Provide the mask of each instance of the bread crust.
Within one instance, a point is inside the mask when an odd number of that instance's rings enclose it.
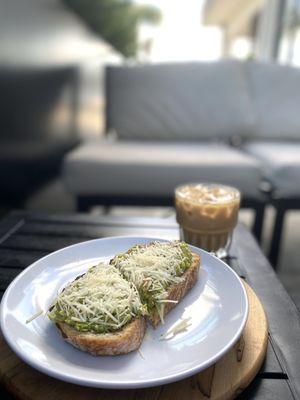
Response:
[[[81,350],[96,356],[101,355],[113,355],[126,354],[139,348],[143,339],[146,329],[146,322],[144,317],[139,317],[130,322],[123,328],[119,331],[112,333],[99,334],[88,332],[82,332],[78,331],[69,325],[63,322],[58,322],[56,324],[64,339],[75,347]]]
[[[169,313],[181,300],[191,289],[194,286],[198,279],[198,273],[200,265],[200,255],[196,254],[197,253],[192,253],[193,259],[192,265],[186,270],[182,276],[184,278],[182,282],[175,284],[171,285],[168,291],[168,295],[167,300],[175,300],[179,302],[177,303],[166,303],[164,309],[164,316]],[[148,317],[151,323],[154,328],[158,326],[161,321],[157,311],[154,311],[151,316]]]

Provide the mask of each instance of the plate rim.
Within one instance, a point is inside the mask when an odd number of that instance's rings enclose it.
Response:
[[[42,365],[32,357],[32,358],[25,353],[21,352],[6,330],[4,322],[5,313],[4,309],[9,295],[15,285],[31,270],[42,261],[53,256],[55,254],[89,243],[108,240],[124,240],[128,239],[145,240],[157,240],[167,242],[173,241],[165,238],[147,236],[126,235],[122,236],[115,236],[100,238],[84,241],[67,246],[50,253],[40,258],[28,266],[18,275],[13,280],[6,289],[1,301],[0,310],[0,324],[1,330],[6,342],[16,355],[23,361],[33,368],[49,376],[65,382],[88,387],[111,389],[124,389],[143,388],[157,386],[181,380],[204,370],[215,363],[232,348],[239,338],[246,324],[249,311],[249,305],[247,293],[241,279],[235,271],[227,264],[224,261],[207,251],[189,244],[189,247],[199,253],[203,253],[216,260],[224,266],[235,278],[241,287],[245,303],[245,312],[243,318],[237,331],[230,341],[216,354],[208,359],[200,365],[195,366],[179,373],[174,373],[165,377],[146,379],[138,381],[134,380],[120,381],[91,380],[70,374],[63,371],[58,372],[52,369]]]

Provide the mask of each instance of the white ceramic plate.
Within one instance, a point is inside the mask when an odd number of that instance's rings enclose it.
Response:
[[[62,340],[58,331],[46,316],[40,316],[27,325],[24,321],[41,309],[46,310],[59,290],[97,261],[111,259],[116,253],[123,252],[136,243],[146,243],[155,239],[142,237],[115,237],[89,241],[68,247],[51,254],[34,263],[20,274],[11,284],[4,295],[1,305],[1,328],[7,342],[17,355],[31,366],[51,376],[66,381],[87,386],[111,388],[133,388],[154,386],[178,380],[196,373],[206,368],[218,360],[238,339],[246,322],[248,307],[246,292],[238,276],[223,262],[206,252],[191,246],[193,251],[200,254],[202,260],[198,283],[171,313],[166,318],[165,325],[154,330],[149,327],[139,352],[113,357],[95,357],[76,349]],[[192,316],[192,324],[186,332],[182,332],[170,340],[159,340],[160,336],[177,323],[180,317]]]

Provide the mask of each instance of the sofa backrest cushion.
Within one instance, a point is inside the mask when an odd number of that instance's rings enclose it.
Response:
[[[256,118],[255,127],[255,133],[256,137],[268,140],[289,139],[295,140],[300,140],[300,69],[293,67],[269,63],[250,62],[245,65],[245,71],[249,87],[249,94],[251,98]]]
[[[136,66],[108,67],[106,84],[107,102],[106,110],[107,130],[114,130],[120,139],[145,140],[196,140],[219,139],[227,140],[233,136],[251,132],[254,120],[242,66],[238,61],[227,60],[216,62],[201,62]]]

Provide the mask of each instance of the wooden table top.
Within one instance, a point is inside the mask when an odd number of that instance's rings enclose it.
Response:
[[[235,231],[230,256],[227,260],[228,264],[253,288],[263,304],[269,323],[269,335],[267,355],[266,360],[252,384],[240,395],[240,399],[273,399],[300,399],[300,313],[283,287],[249,231],[243,225],[238,225]],[[164,219],[105,216],[97,216],[89,214],[54,215],[36,214],[26,212],[16,211],[3,218],[0,222],[0,295],[2,296],[8,284],[25,268],[33,262],[51,252],[69,245],[91,239],[110,236],[125,235],[154,236],[170,239],[178,239],[178,226],[173,218]],[[157,399],[156,391],[150,391],[147,398],[151,399],[151,392]],[[0,394],[9,395],[2,386]]]

